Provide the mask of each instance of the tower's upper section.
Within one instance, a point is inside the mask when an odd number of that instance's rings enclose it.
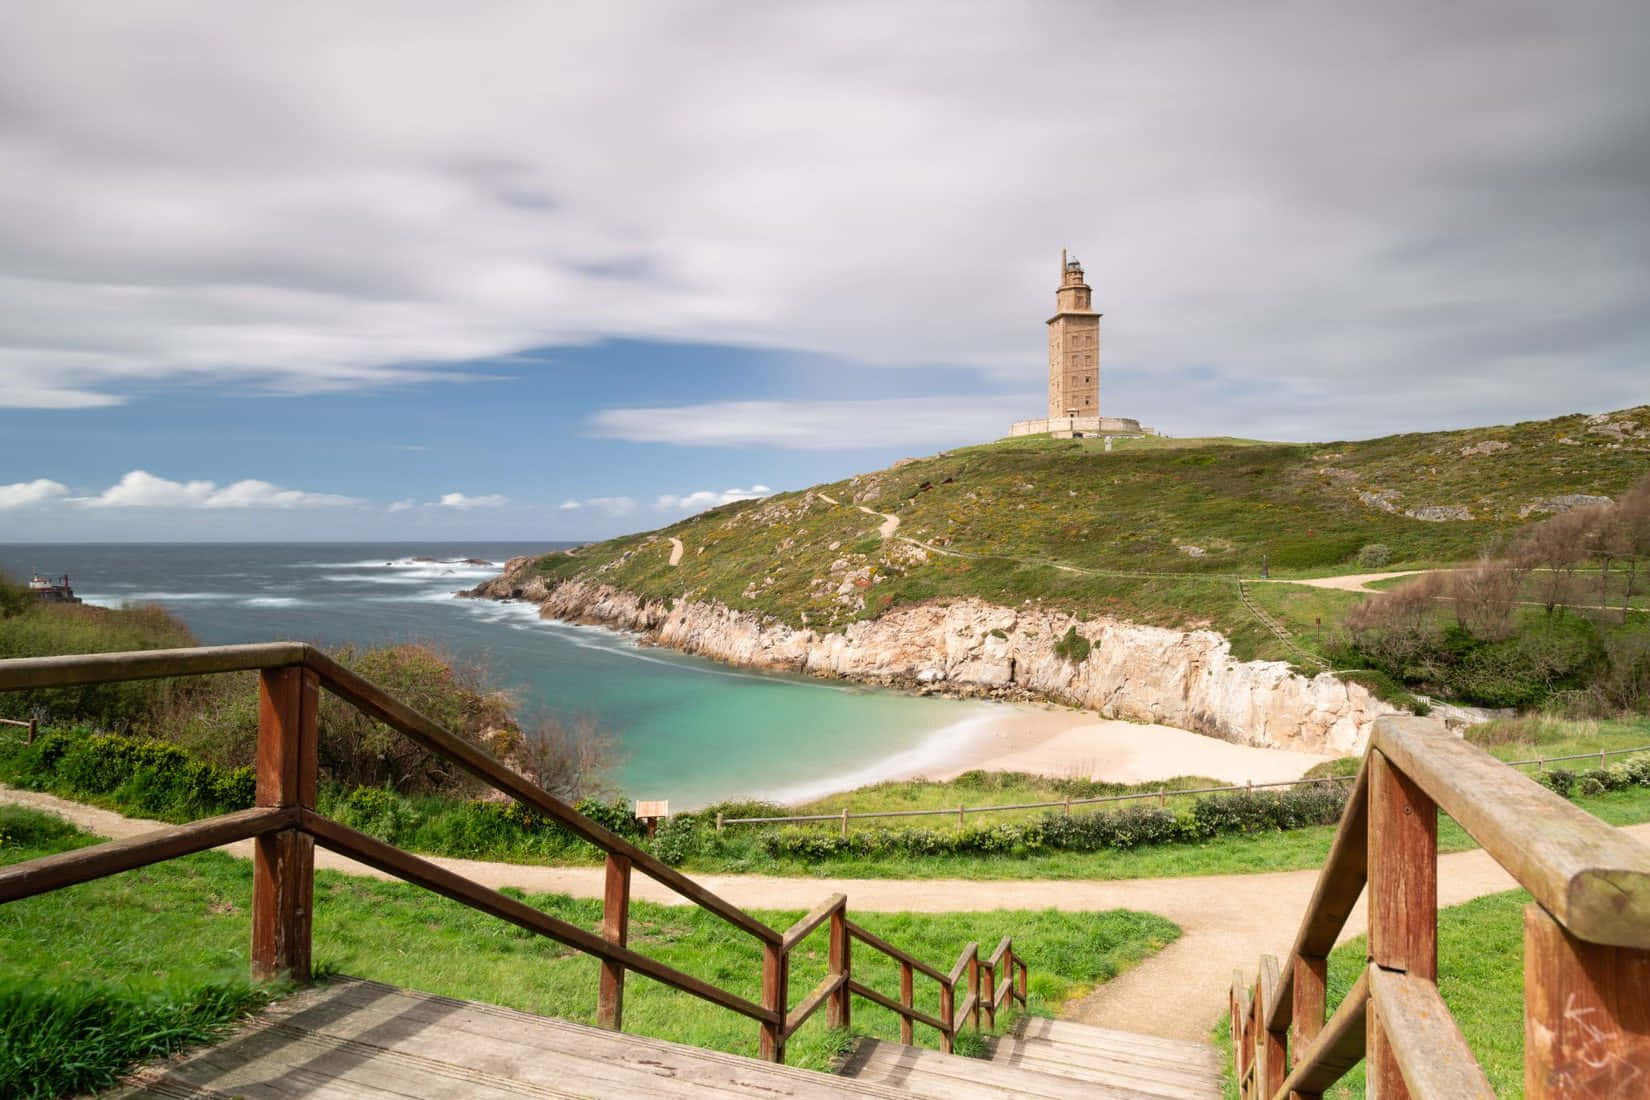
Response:
[[[1083,269],[1079,260],[1074,257],[1068,258],[1066,250],[1062,249],[1061,266],[1061,281],[1057,291],[1057,316],[1062,313],[1090,313],[1092,289],[1085,281]]]

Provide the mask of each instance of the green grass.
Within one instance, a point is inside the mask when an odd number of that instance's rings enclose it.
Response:
[[[0,907],[0,934],[9,947],[0,958],[0,987],[34,992],[10,1018],[20,1027],[39,1016],[38,1004],[66,988],[118,1004],[162,1006],[151,1027],[180,1023],[175,1006],[220,990],[224,1019],[257,1002],[260,992],[245,985],[251,864],[217,853],[204,853]],[[322,871],[315,876],[315,955],[320,969],[592,1023],[597,965],[586,956],[416,888]],[[1047,910],[941,914],[852,913],[857,923],[945,969],[969,940],[992,946],[1007,933],[1030,968],[1031,1011],[1047,1012],[1140,961],[1179,936],[1172,922],[1137,912],[1070,913]],[[630,946],[753,1000],[759,997],[761,961],[757,941],[697,908],[632,904]],[[626,1031],[744,1054],[756,1052],[755,1024],[632,974],[626,988]],[[2,819],[30,831],[30,843],[0,845],[0,863],[88,842],[48,816],[10,808]],[[17,1072],[67,1074],[78,1047],[73,1035],[44,1047],[10,1030],[0,1031],[5,1053],[35,1059]],[[787,1061],[823,1069],[843,1039],[824,1028],[822,1016],[792,1037]],[[790,980],[794,1004],[824,975],[826,931],[822,927],[794,955]],[[511,892],[541,910],[594,930],[600,925],[600,902]],[[855,952],[855,979],[892,994],[898,991],[898,967],[867,948]],[[898,1036],[896,1017],[871,1003],[854,1003],[855,1031],[886,1038]],[[122,1047],[86,1051],[101,1067],[79,1072],[108,1074],[121,1063]],[[802,915],[800,911],[757,911],[756,916],[781,929]],[[937,1015],[937,989],[919,979],[917,1005]],[[19,1063],[0,1055],[0,1075]],[[918,1039],[932,1046],[935,1039],[919,1026]],[[28,1080],[69,1080],[68,1076],[29,1076]],[[1,1075],[0,1095],[14,1095]]]
[[[1231,636],[1240,655],[1287,657],[1242,606],[1227,576],[1257,576],[1264,560],[1276,578],[1356,571],[1357,552],[1371,542],[1391,548],[1390,569],[1467,560],[1488,540],[1521,526],[1520,508],[1560,493],[1619,494],[1642,474],[1650,447],[1639,441],[1616,447],[1575,416],[1508,426],[1300,446],[1227,439],[1118,441],[1108,454],[1099,440],[1015,439],[955,450],[816,488],[842,503],[834,507],[811,490],[720,507],[653,533],[640,533],[543,558],[536,567],[550,578],[586,576],[656,599],[704,599],[825,630],[932,597],[972,596],[1011,606],[1030,598],[1084,615],[1108,614],[1175,627],[1205,623]],[[907,544],[876,538],[880,518],[858,511],[857,503],[901,518],[900,534],[967,556],[914,555]],[[1279,593],[1293,625],[1310,625],[1316,601],[1333,612],[1342,597]],[[1464,522],[1427,522],[1402,515],[1402,509],[1446,504],[1468,506],[1474,518]],[[844,574],[869,569],[872,583],[841,600],[836,590]],[[1101,571],[1172,574],[1159,578],[1065,574],[1055,564]],[[667,535],[681,538],[689,550],[680,567],[669,567]],[[1496,454],[1463,457],[1461,450],[1490,440],[1510,445]],[[1398,513],[1370,506],[1358,495],[1390,492]],[[1616,417],[1650,428],[1650,406]]]

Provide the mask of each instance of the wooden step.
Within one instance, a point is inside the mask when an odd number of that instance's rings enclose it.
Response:
[[[351,979],[337,979],[272,1005],[226,1041],[169,1065],[141,1071],[120,1097],[218,1098],[376,1100],[392,1097],[426,1100],[517,1100],[524,1097],[686,1097],[747,1096],[818,1099],[854,1094],[896,1100],[909,1094],[873,1080],[858,1081],[739,1056]]]
[[[1000,1039],[987,1039],[987,1048],[992,1063],[1025,1070],[1132,1088],[1171,1100],[1198,1100],[1220,1093],[1224,1074],[1201,1065],[1188,1065],[1176,1059],[1101,1052],[1085,1047],[1042,1040]]]
[[[1163,1100],[1164,1094],[1133,1085],[1018,1068],[983,1059],[964,1057],[872,1039],[860,1039],[839,1072],[854,1081],[872,1081],[902,1091],[904,1095],[942,1100],[987,1100],[998,1097],[1020,1100],[1027,1098],[1092,1098],[1096,1100]],[[1197,1096],[1197,1100],[1220,1100],[1219,1085]]]
[[[1211,1069],[1217,1073],[1223,1072],[1225,1064],[1211,1043],[1160,1037],[1066,1021],[1023,1015],[1014,1026],[1010,1037],[1025,1040],[1039,1040],[1091,1049],[1096,1051],[1135,1054],[1148,1057],[1168,1057],[1185,1063]]]

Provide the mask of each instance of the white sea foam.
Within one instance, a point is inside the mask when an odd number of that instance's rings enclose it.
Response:
[[[280,608],[296,606],[307,602],[295,597],[261,596],[249,598],[243,601],[244,605],[250,607],[261,607]]]
[[[932,732],[916,745],[860,769],[793,784],[768,791],[760,796],[765,800],[785,804],[795,804],[892,779],[915,776],[945,770],[962,752],[988,736],[994,722],[1000,717],[1001,710],[982,704],[979,712]]]

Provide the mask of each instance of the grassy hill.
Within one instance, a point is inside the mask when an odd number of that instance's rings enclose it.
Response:
[[[1230,438],[1117,440],[1108,452],[1102,440],[1011,439],[947,452],[798,492],[717,508],[657,531],[626,536],[539,559],[534,568],[553,578],[585,577],[649,596],[711,601],[829,630],[934,596],[972,596],[1012,606],[1031,599],[1086,615],[1107,614],[1173,627],[1211,626],[1229,635],[1240,655],[1296,657],[1246,606],[1234,577],[1309,576],[1360,571],[1360,551],[1383,545],[1388,569],[1466,561],[1487,541],[1563,507],[1556,497],[1618,495],[1650,469],[1650,405],[1619,412],[1475,429],[1314,444],[1280,444]],[[1251,599],[1310,633],[1315,619],[1333,620],[1357,595],[1288,586],[1250,586]],[[681,564],[670,566],[671,537],[684,543]],[[889,515],[900,521],[890,538],[878,533]]]

